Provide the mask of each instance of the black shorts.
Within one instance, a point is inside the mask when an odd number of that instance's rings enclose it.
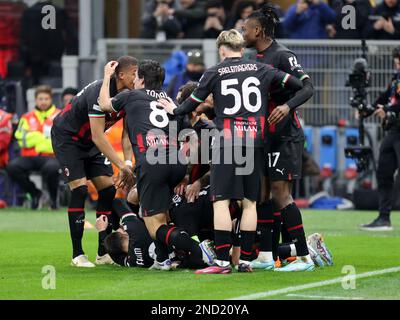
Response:
[[[174,192],[174,188],[182,181],[186,173],[186,166],[181,164],[158,164],[152,165],[145,161],[135,168],[137,179],[137,187],[141,209],[141,213],[143,217],[148,217],[163,213],[169,210]]]
[[[85,177],[90,180],[96,177],[105,176],[113,177],[113,170],[110,162],[99,150],[94,144],[86,147],[82,146],[78,143],[72,140],[70,136],[57,134],[52,129],[52,143],[55,155],[60,164],[65,179],[68,183]]]
[[[266,149],[264,169],[265,175],[272,181],[289,181],[301,179],[302,175],[302,157],[304,149],[304,139],[287,140],[277,136],[275,137],[271,137],[267,145]]]
[[[262,167],[264,159],[264,148],[247,148],[247,156],[246,155],[246,148],[242,147],[239,147],[239,152],[242,152],[242,156],[250,157],[245,163],[238,163],[236,157],[228,157],[230,160],[225,159],[224,154],[225,148],[213,149],[213,162],[211,166],[211,198],[212,202],[226,200],[240,200],[247,199],[253,201],[257,201],[260,199],[261,181],[263,172]],[[218,152],[220,156],[215,156],[214,152]],[[216,164],[214,159],[219,159],[219,160]]]

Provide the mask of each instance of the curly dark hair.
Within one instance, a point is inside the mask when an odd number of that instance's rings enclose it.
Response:
[[[275,35],[275,29],[279,22],[279,18],[274,9],[274,7],[268,4],[264,4],[261,8],[261,9],[254,12],[249,16],[249,19],[257,19],[260,24],[263,30],[265,38],[266,37],[268,37],[274,39]]]
[[[161,66],[159,62],[152,60],[144,60],[139,62],[138,71],[138,75],[140,79],[144,78],[145,88],[151,90],[161,90],[165,77],[165,69]]]

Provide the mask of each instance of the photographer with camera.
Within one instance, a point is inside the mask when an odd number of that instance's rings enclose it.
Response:
[[[379,216],[371,223],[360,226],[362,230],[377,231],[388,231],[392,230],[390,215],[392,207],[392,202],[394,187],[394,177],[396,170],[400,168],[400,77],[400,47],[393,50],[393,56],[395,68],[395,72],[386,91],[379,96],[374,105],[376,109],[374,115],[382,119],[382,123],[386,134],[381,144],[378,163],[377,176],[379,196]]]

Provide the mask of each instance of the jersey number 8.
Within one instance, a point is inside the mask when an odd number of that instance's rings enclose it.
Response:
[[[169,122],[169,120],[167,112],[163,109],[158,108],[157,102],[153,100],[150,104],[150,107],[152,111],[150,115],[149,119],[152,124],[158,128],[164,128],[168,126]]]
[[[243,81],[242,88],[242,92],[243,98],[237,89],[228,87],[232,86],[240,84],[239,83],[238,79],[223,80],[221,83],[221,92],[223,96],[233,95],[235,100],[235,105],[231,108],[224,108],[224,114],[229,115],[233,115],[237,113],[241,109],[242,105],[250,112],[255,113],[259,111],[262,105],[261,93],[258,87],[260,85],[260,81],[254,77],[250,77]],[[250,101],[250,95],[255,93],[256,97],[256,102],[253,106]],[[242,102],[242,97],[243,99],[243,105]]]

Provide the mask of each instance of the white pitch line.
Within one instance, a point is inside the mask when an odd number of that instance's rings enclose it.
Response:
[[[319,282],[315,282],[297,286],[293,286],[280,289],[262,292],[246,295],[241,296],[229,299],[227,300],[252,300],[264,298],[277,295],[281,295],[303,290],[309,289],[326,286],[334,284],[341,283],[344,279],[346,282],[352,280],[364,278],[371,277],[379,275],[391,273],[400,272],[400,267],[393,267],[364,273],[356,275],[349,275]]]
[[[306,298],[315,299],[338,300],[362,300],[365,298],[359,297],[348,297],[330,296],[324,296],[312,295],[294,294],[288,294],[287,297],[295,297]]]

